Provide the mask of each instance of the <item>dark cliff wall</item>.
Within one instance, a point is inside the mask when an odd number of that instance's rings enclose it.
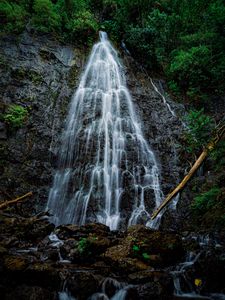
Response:
[[[184,130],[184,123],[182,122],[185,112],[184,106],[171,100],[164,87],[166,81],[154,77],[150,78],[149,74],[129,56],[123,57],[126,68],[127,83],[133,97],[133,101],[141,122],[144,135],[154,152],[160,168],[161,176],[161,186],[163,194],[162,197],[166,196],[179,182],[183,177],[186,169],[189,165],[183,156],[182,141]],[[163,216],[162,222],[162,226],[167,226],[176,230],[181,227],[183,219],[189,212],[189,206],[191,199],[189,191],[183,194],[176,206],[177,198],[171,203],[170,208]],[[160,93],[156,92],[153,83]],[[151,197],[149,201],[151,204]],[[163,100],[162,95],[165,99]]]
[[[13,198],[29,191],[34,192],[34,197],[23,205],[29,212],[43,209],[46,205],[49,189],[52,183],[57,158],[56,153],[57,146],[60,142],[60,137],[68,109],[68,105],[76,86],[79,82],[79,77],[88,55],[81,50],[70,45],[63,45],[48,36],[34,36],[26,32],[18,37],[2,38],[0,49],[1,60],[4,61],[0,79],[1,83],[1,107],[3,114],[11,103],[15,103],[26,107],[29,112],[26,122],[20,129],[12,131],[1,121],[1,176],[0,180],[1,194],[1,199],[8,199],[8,195]],[[155,90],[148,75],[128,55],[122,55],[122,61],[125,66],[125,73],[136,111],[139,117],[145,137],[154,152],[160,166],[162,189],[165,196],[183,175],[183,167],[179,161],[180,152],[179,141],[183,126],[179,118],[173,116],[161,97]],[[184,111],[182,105],[174,103],[170,100],[167,100],[175,114],[182,115]],[[162,80],[153,80],[161,93]],[[147,206],[152,207],[152,200],[150,194]]]
[[[28,115],[25,122],[21,128],[16,130],[12,130],[1,121],[0,131],[1,153],[1,175],[0,179],[1,199],[6,199],[21,195],[29,191],[34,192],[33,200],[27,202],[26,207],[30,206],[32,211],[45,206],[54,171],[54,165],[56,158],[56,146],[59,141],[62,129],[67,112],[68,104],[71,98],[84,61],[84,56],[81,50],[75,49],[69,45],[63,45],[56,41],[50,36],[32,36],[30,33],[26,32],[19,36],[15,36],[5,37],[1,39],[0,50],[1,64],[0,79],[1,88],[0,93],[1,113],[3,117],[10,104],[18,104],[28,109]]]

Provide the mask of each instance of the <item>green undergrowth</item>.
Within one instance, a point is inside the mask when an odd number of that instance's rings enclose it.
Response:
[[[78,45],[89,46],[97,39],[98,30],[104,30],[108,32],[112,40],[119,44],[123,40],[131,53],[135,58],[151,71],[166,75],[170,91],[176,98],[190,102],[196,107],[202,107],[211,100],[211,95],[222,96],[225,92],[225,85],[223,80],[225,73],[225,58],[223,54],[225,50],[225,37],[224,33],[225,13],[225,4],[223,0],[210,0],[206,2],[202,0],[191,1],[183,0],[179,1],[175,0],[169,1],[161,0],[157,1],[151,0],[91,0],[20,0],[1,0],[0,5],[0,30],[2,34],[17,33],[22,32],[27,25],[38,32],[50,33],[61,40],[74,43]]]
[[[28,115],[28,110],[24,107],[20,105],[15,104],[11,104],[7,109],[5,113],[2,116],[2,118],[9,128],[13,130],[14,129],[18,129],[22,127]]]
[[[191,207],[193,212],[194,213],[198,215],[202,215],[212,208],[216,203],[217,205],[217,198],[221,191],[221,189],[217,187],[212,187],[211,189],[205,192],[200,194],[195,197]]]

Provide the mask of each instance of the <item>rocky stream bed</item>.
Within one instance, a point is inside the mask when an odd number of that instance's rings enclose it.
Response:
[[[30,299],[34,300],[66,299],[108,299],[102,298],[103,291],[110,299],[179,299],[182,295],[175,295],[174,280],[174,274],[181,269],[180,264],[185,262],[188,254],[196,258],[188,267],[183,268],[179,280],[183,292],[188,292],[192,289],[192,299],[197,299],[199,294],[205,295],[206,299],[224,299],[212,297],[212,293],[224,293],[225,262],[224,255],[225,244],[221,244],[222,234],[210,236],[202,232],[197,235],[190,232],[177,233],[166,231],[157,231],[148,229],[141,225],[133,226],[124,232],[112,231],[103,224],[88,224],[84,226],[66,225],[55,227],[46,220],[46,216],[38,216],[30,218],[24,218],[18,215],[10,216],[6,214],[0,214],[0,289],[1,299]],[[125,290],[124,298],[112,298],[120,290]]]
[[[225,275],[224,232],[210,231],[193,232],[190,213],[188,208],[191,200],[191,190],[184,192],[175,212],[176,202],[163,216],[160,231],[148,229],[141,225],[132,226],[128,230],[112,231],[103,224],[90,224],[80,227],[71,224],[56,227],[48,221],[48,217],[43,214],[36,215],[45,209],[57,162],[57,150],[60,143],[60,136],[68,110],[68,105],[76,87],[88,54],[83,49],[59,42],[51,36],[37,35],[28,29],[20,36],[6,36],[1,38],[0,49],[0,91],[1,95],[0,102],[1,115],[5,114],[10,105],[17,104],[29,110],[27,117],[21,129],[13,130],[1,118],[0,125],[0,200],[5,201],[32,191],[33,197],[19,206],[0,213],[0,299],[20,300],[46,300],[50,299],[71,300],[104,300],[108,299],[119,300],[146,300],[181,299],[185,298],[200,299],[224,299],[225,288],[224,281]],[[153,79],[161,94],[157,92],[152,84],[151,79],[133,59],[121,51],[119,58],[123,58],[128,87],[132,95],[135,110],[140,118],[144,135],[154,151],[159,165],[162,190],[165,195],[175,186],[183,175],[187,164],[180,145],[182,133],[182,123],[179,118],[184,112],[183,106],[168,99],[173,115],[162,98],[163,90],[163,80]],[[121,208],[125,214],[130,201],[128,197]],[[152,204],[150,197],[147,206]]]

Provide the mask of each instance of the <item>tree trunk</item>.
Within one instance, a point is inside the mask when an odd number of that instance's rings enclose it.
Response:
[[[28,197],[32,196],[33,194],[32,192],[28,192],[28,193],[13,200],[9,200],[4,202],[0,204],[0,210],[4,209],[11,205],[13,205],[23,200]]]
[[[223,125],[217,129],[215,135],[215,137],[208,143],[204,149],[201,154],[195,162],[191,169],[188,173],[183,179],[172,192],[167,195],[167,196],[161,204],[153,213],[151,217],[152,220],[156,218],[156,217],[161,211],[164,207],[168,205],[171,201],[179,192],[183,190],[183,189],[199,168],[202,164],[210,152],[215,149],[215,148],[218,143],[222,138],[225,133],[225,125]]]

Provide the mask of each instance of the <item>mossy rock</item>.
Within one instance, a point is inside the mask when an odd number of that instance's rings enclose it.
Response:
[[[118,245],[108,248],[102,256],[105,259],[110,261],[114,264],[121,268],[130,269],[129,262],[133,262],[135,268],[131,269],[134,271],[142,270],[147,268],[156,267],[162,267],[174,264],[179,261],[183,258],[184,252],[181,237],[176,234],[167,232],[162,232],[149,229],[141,225],[136,225],[129,228],[127,236],[121,240]]]
[[[11,271],[22,271],[26,269],[28,265],[28,264],[27,260],[21,257],[17,256],[7,256],[4,261],[4,266],[6,270]]]
[[[4,246],[0,245],[0,257],[1,257],[6,254],[7,254],[7,250]]]
[[[13,69],[11,72],[11,77],[16,80],[21,81],[22,81],[27,78],[27,70],[21,67],[22,68]]]
[[[40,57],[44,60],[48,60],[55,59],[55,55],[50,51],[48,49],[42,48],[41,48],[39,52]]]
[[[75,65],[73,66],[72,66],[69,72],[68,79],[68,85],[70,88],[74,88],[76,84],[78,77],[80,73],[80,69]]]

